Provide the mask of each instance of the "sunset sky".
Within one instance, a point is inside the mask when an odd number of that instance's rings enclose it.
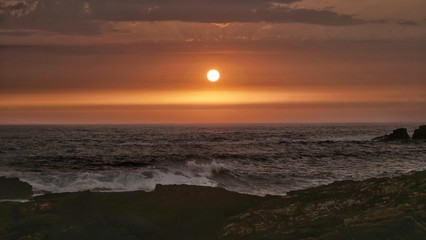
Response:
[[[420,122],[426,120],[426,0],[420,0],[197,0],[0,0],[0,124],[161,123],[299,123],[322,122]],[[222,74],[218,82],[210,83],[205,76],[210,69],[216,69]]]

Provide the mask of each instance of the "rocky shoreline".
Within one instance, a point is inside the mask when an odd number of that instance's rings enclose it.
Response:
[[[181,185],[159,186],[152,192],[133,192],[111,193],[87,192],[51,194],[34,197],[27,203],[0,202],[0,239],[228,239],[426,239],[426,170],[394,178],[375,178],[362,181],[343,181],[309,189],[291,192],[286,197],[270,196],[262,197],[241,194],[218,188],[202,187]],[[0,178],[0,191],[6,193],[6,188],[1,183],[10,179]],[[25,183],[18,184],[14,179],[15,187],[28,189]]]
[[[223,229],[222,235],[224,239],[426,239],[426,170],[411,175],[392,178],[374,178],[359,182],[353,181],[342,181],[319,187],[300,191],[290,192],[287,198],[271,200],[256,208],[231,218]]]
[[[382,141],[386,142],[391,141],[396,141],[400,140],[405,141],[415,140],[413,141],[420,140],[426,140],[426,125],[422,125],[417,129],[415,129],[412,137],[410,137],[406,128],[400,128],[396,129],[390,134],[388,134],[374,138],[373,141]]]

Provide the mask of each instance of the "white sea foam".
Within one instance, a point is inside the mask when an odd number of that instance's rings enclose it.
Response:
[[[46,192],[58,193],[63,192],[94,191],[104,192],[143,191],[153,191],[157,184],[166,185],[190,185],[216,187],[222,187],[232,191],[243,193],[263,196],[267,194],[278,195],[284,195],[289,191],[307,188],[325,184],[344,179],[360,180],[376,176],[392,176],[412,171],[417,164],[409,165],[406,161],[404,172],[397,168],[386,173],[375,171],[373,167],[366,167],[363,172],[358,171],[354,173],[343,167],[336,166],[333,174],[323,170],[323,166],[317,166],[313,163],[311,168],[306,167],[306,161],[293,161],[291,166],[299,170],[290,172],[284,167],[280,168],[266,165],[258,166],[256,162],[242,165],[227,165],[222,162],[213,161],[209,162],[191,160],[183,164],[145,167],[141,168],[118,168],[101,171],[73,171],[61,172],[52,170],[48,172],[21,172],[0,170],[0,176],[17,177],[31,185],[35,194],[42,194]],[[257,169],[256,173],[252,169]]]
[[[31,201],[27,199],[0,199],[0,202],[10,202],[25,203]]]
[[[221,172],[219,171],[227,170],[227,168],[224,164],[218,163],[215,161],[213,161],[209,163],[201,163],[194,160],[191,160],[186,162],[186,166],[190,172],[194,174],[198,174],[205,177],[210,177],[216,173]]]
[[[188,169],[175,170],[171,171],[167,170],[166,171],[153,168],[127,170],[118,170],[91,172],[81,172],[53,173],[47,176],[31,175],[21,176],[22,180],[31,184],[36,192],[72,192],[89,190],[92,191],[135,191],[139,190],[148,191],[152,191],[157,184],[168,185],[180,184],[217,187],[217,183],[209,178],[211,171],[215,171],[215,167],[210,168],[206,165],[199,168],[192,164]],[[201,171],[205,168],[207,172]]]
[[[152,191],[157,184],[166,185],[177,185],[181,184],[214,187],[218,185],[216,181],[212,178],[214,174],[227,169],[225,165],[213,161],[209,163],[201,163],[194,160],[187,161],[185,165],[160,168],[152,167],[133,169],[118,169],[94,172],[88,171],[64,172],[53,172],[41,175],[36,173],[18,174],[6,174],[19,177],[23,181],[31,184],[36,193],[45,192],[52,192],[57,193],[61,192],[92,191],[136,191],[140,190],[147,191]]]

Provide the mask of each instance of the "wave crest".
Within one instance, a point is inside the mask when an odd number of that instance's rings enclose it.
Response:
[[[220,163],[215,162],[217,161],[213,161],[210,163],[200,163],[194,160],[189,160],[191,161],[187,161],[185,165],[191,173],[202,176],[207,177],[212,177],[217,174],[223,172],[228,171],[227,167],[224,164]]]
[[[26,175],[21,177],[22,180],[32,185],[36,193],[45,192],[73,192],[90,190],[91,191],[111,191],[115,192],[126,191],[152,191],[157,184],[168,185],[180,184],[204,186],[217,186],[216,182],[205,177],[201,176],[192,176],[178,172],[166,172],[156,169],[141,169],[137,170],[126,170],[114,171],[92,172],[76,172],[51,174],[47,176]]]

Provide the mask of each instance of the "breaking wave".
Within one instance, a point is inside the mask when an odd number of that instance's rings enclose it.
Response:
[[[18,177],[31,185],[36,193],[49,192],[58,193],[62,192],[91,191],[111,191],[115,192],[124,191],[136,191],[140,190],[147,191],[152,191],[157,184],[166,185],[178,185],[180,184],[215,187],[219,185],[213,178],[218,174],[228,171],[225,166],[214,161],[210,163],[199,163],[195,161],[189,161],[184,165],[171,168],[152,167],[133,169],[117,169],[101,171],[50,172],[50,174],[30,173],[20,173]],[[9,174],[3,173],[3,175],[11,175],[16,176],[17,174]]]
[[[31,184],[38,194],[45,192],[104,191],[152,191],[157,184],[167,185],[180,184],[220,187],[232,191],[257,195],[284,195],[289,191],[311,187],[345,179],[360,180],[372,177],[393,176],[415,170],[426,169],[426,158],[423,142],[395,142],[387,143],[370,141],[373,137],[383,135],[400,125],[276,125],[254,126],[25,126],[0,126],[0,176],[17,177]],[[412,131],[418,125],[407,125]]]

